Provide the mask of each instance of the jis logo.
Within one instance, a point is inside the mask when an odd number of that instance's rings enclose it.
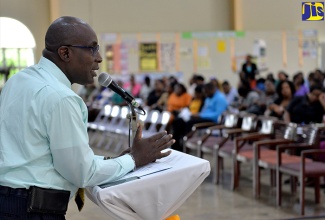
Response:
[[[324,20],[324,2],[303,2],[302,5],[302,21],[319,21]]]

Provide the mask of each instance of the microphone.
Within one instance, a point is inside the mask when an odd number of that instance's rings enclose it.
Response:
[[[99,75],[98,80],[99,84],[104,87],[108,87],[109,88],[119,95],[128,103],[144,112],[145,112],[143,108],[140,105],[140,104],[135,101],[134,97],[127,92],[116,83],[107,73],[103,72]]]

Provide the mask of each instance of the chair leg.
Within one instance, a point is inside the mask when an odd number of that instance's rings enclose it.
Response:
[[[236,156],[234,156],[233,159],[233,163],[232,176],[232,180],[231,184],[232,182],[231,188],[233,192],[236,188],[237,176],[238,171],[237,170],[237,165],[238,167],[237,163],[238,163],[236,159]]]
[[[213,174],[213,183],[218,184],[219,184],[219,175],[220,163],[218,155],[218,150],[214,149],[216,150],[213,150],[213,167],[214,165]]]
[[[315,180],[315,189],[314,187],[315,193],[315,203],[318,204],[320,203],[320,177],[316,177]]]
[[[305,182],[304,178],[305,179],[303,175],[301,175],[300,178],[300,211],[301,215],[304,215],[304,208],[305,192]]]
[[[276,182],[277,180],[276,187],[276,192],[277,206],[281,206],[282,192],[282,175],[280,171],[278,169],[276,172]]]

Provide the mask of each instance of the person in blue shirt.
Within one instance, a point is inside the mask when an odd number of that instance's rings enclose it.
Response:
[[[208,82],[210,83],[205,84],[203,88],[205,96],[204,104],[200,112],[195,114],[191,115],[188,121],[185,121],[183,118],[179,117],[174,120],[172,124],[172,129],[173,137],[175,140],[175,144],[171,147],[176,150],[182,151],[182,142],[183,138],[187,133],[191,131],[193,125],[197,123],[206,122],[213,122],[217,123],[220,115],[227,109],[228,105],[227,101],[223,93],[222,94],[212,82]]]
[[[45,48],[38,64],[27,68],[16,74],[7,81],[0,96],[0,219],[65,219],[65,214],[69,199],[81,188],[104,184],[116,180],[136,168],[169,155],[170,151],[161,151],[171,146],[175,140],[164,132],[158,133],[148,138],[141,138],[143,128],[139,126],[135,135],[132,147],[115,159],[95,155],[88,144],[87,123],[88,112],[84,101],[70,88],[73,83],[84,85],[93,83],[102,58],[99,52],[99,47],[97,37],[93,29],[85,22],[78,18],[65,16],[57,19],[49,26],[45,38]],[[35,207],[27,202],[32,198],[39,200]]]

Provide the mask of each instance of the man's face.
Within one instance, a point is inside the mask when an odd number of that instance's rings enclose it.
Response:
[[[99,65],[102,61],[102,58],[99,53],[96,49],[88,48],[68,47],[71,51],[71,59],[69,63],[68,71],[67,75],[71,83],[77,83],[83,85],[89,84],[94,82],[94,79],[97,75],[95,71],[99,69]],[[81,25],[77,26],[79,34],[78,39],[74,41],[74,45],[89,47],[97,47],[98,43],[97,37],[94,31],[88,26]]]
[[[311,103],[318,101],[319,99],[319,97],[322,92],[321,90],[315,89],[313,91],[309,93],[309,98],[310,102],[313,102]]]
[[[228,94],[230,90],[230,86],[225,84],[223,85],[222,85],[224,93],[227,94]]]

